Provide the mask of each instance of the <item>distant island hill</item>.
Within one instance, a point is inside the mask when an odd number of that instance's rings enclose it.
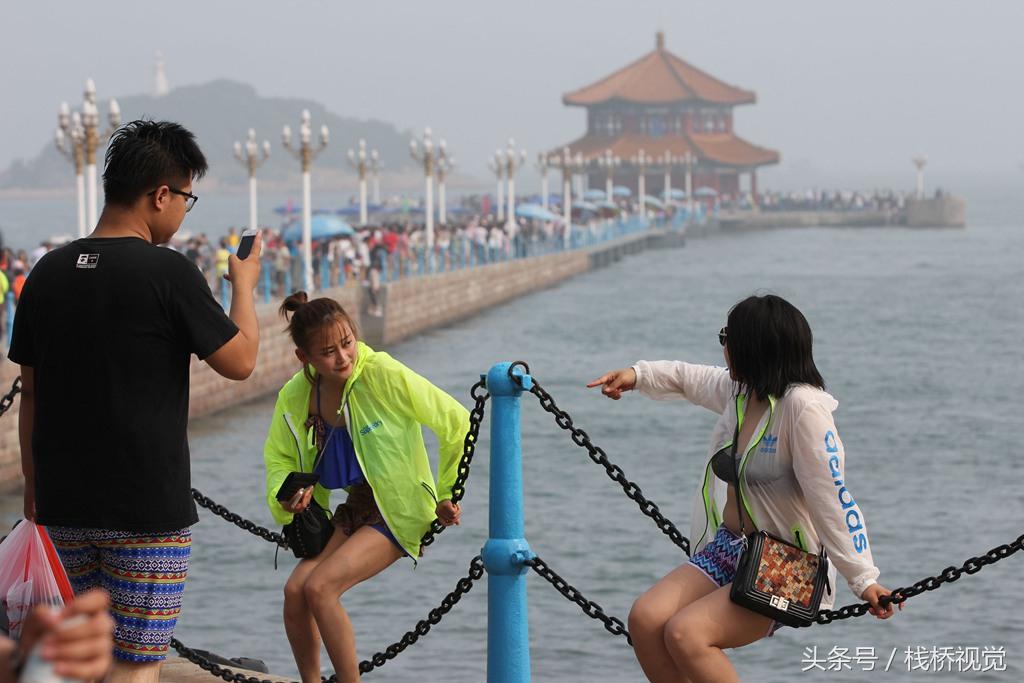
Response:
[[[147,118],[178,121],[194,132],[210,164],[210,172],[203,184],[245,185],[248,171],[233,156],[234,141],[245,141],[248,128],[253,128],[259,140],[268,139],[272,146],[271,156],[259,172],[261,183],[284,183],[300,174],[298,162],[279,144],[282,129],[285,124],[297,129],[301,110],[308,109],[317,128],[322,124],[329,127],[331,143],[326,152],[335,158],[322,164],[324,173],[317,172],[326,182],[334,173],[352,175],[344,159],[344,150],[357,147],[359,139],[365,139],[370,147],[379,150],[383,166],[390,172],[411,171],[414,163],[409,157],[408,146],[412,133],[398,130],[393,124],[379,120],[344,117],[330,111],[322,104],[308,99],[260,96],[251,85],[224,79],[203,84],[178,87],[161,96],[143,95],[117,97],[124,121]],[[33,190],[74,188],[73,168],[60,154],[51,139],[41,144],[41,151],[31,160],[15,160],[7,169],[0,171],[0,190]],[[101,102],[101,110],[105,111],[105,103]],[[55,105],[54,128],[57,123]]]

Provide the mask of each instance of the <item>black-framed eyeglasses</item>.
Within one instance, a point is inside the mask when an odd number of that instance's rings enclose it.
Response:
[[[186,205],[186,214],[190,211],[198,200],[198,196],[191,193],[176,189],[168,186],[168,190],[173,194],[179,195],[185,197]],[[154,190],[146,194],[151,195],[155,194],[158,190]]]
[[[718,338],[720,345],[724,347],[726,345],[727,335],[727,327],[722,327],[718,334]]]

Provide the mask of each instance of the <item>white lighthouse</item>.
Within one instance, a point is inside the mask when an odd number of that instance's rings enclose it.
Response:
[[[161,51],[157,51],[155,55],[155,66],[153,92],[154,97],[161,97],[167,95],[169,91],[169,85],[166,73],[164,59]]]

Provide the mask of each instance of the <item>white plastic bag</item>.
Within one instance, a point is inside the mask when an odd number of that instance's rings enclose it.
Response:
[[[22,520],[0,544],[0,602],[7,615],[10,637],[17,639],[20,635],[22,624],[31,607],[40,604],[61,607],[73,598],[73,593],[66,573],[44,528],[28,520]]]

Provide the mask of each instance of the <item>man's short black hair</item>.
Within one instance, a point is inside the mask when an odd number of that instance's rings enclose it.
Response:
[[[111,137],[105,156],[105,167],[103,178],[105,199],[106,203],[130,206],[143,195],[164,184],[180,189],[181,185],[203,177],[209,166],[192,133],[177,123],[164,121],[136,120],[123,125]]]
[[[781,297],[769,294],[764,296],[751,296],[735,305],[728,315],[726,343],[730,366],[739,382],[761,400],[767,400],[768,396],[781,397],[790,385],[804,383],[824,390],[825,384],[814,362],[812,352],[812,332],[806,319],[797,308]]]

